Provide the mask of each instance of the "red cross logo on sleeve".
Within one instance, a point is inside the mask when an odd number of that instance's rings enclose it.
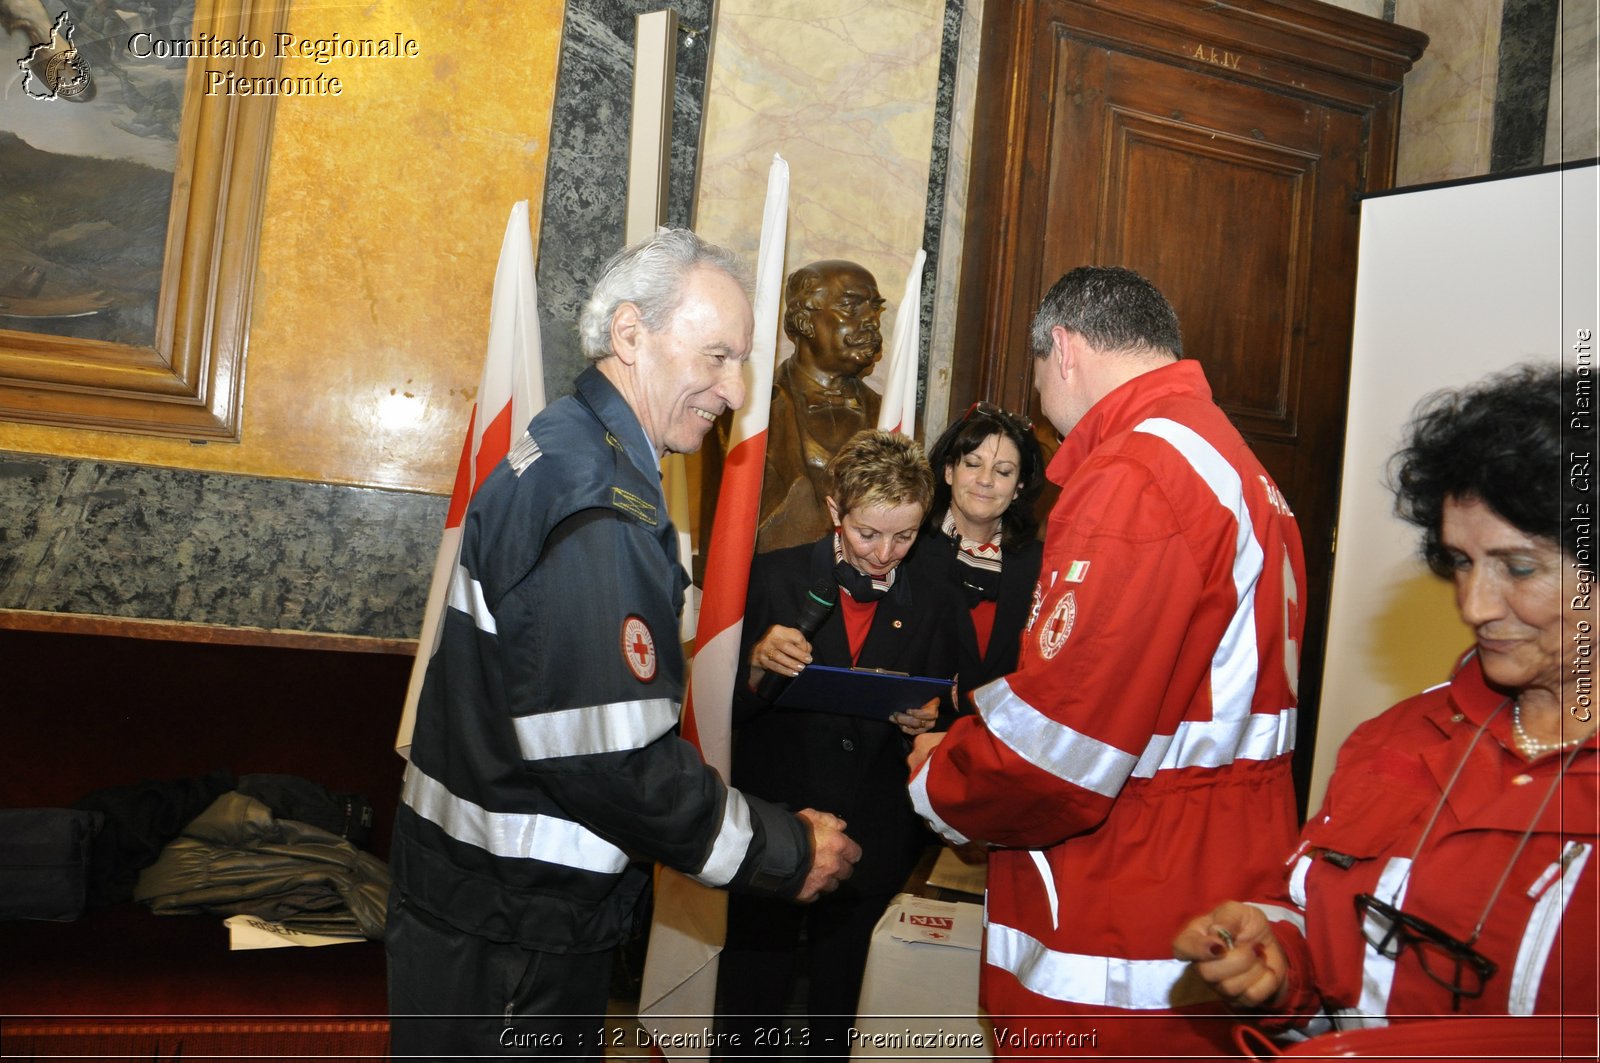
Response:
[[[638,615],[629,615],[624,621],[621,632],[621,646],[624,659],[635,678],[644,684],[652,681],[656,677],[658,661],[653,637],[646,623]]]
[[[1069,590],[1056,605],[1042,627],[1039,638],[1039,651],[1042,658],[1048,660],[1053,658],[1060,650],[1071,633],[1075,621],[1076,609],[1074,593]]]

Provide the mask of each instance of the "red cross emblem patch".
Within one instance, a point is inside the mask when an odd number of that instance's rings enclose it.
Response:
[[[1060,650],[1071,633],[1075,621],[1076,609],[1074,593],[1069,590],[1054,608],[1041,629],[1039,639],[1039,648],[1041,657],[1047,660],[1052,659]]]
[[[656,677],[658,660],[653,637],[646,623],[638,615],[629,615],[624,621],[621,631],[621,646],[624,659],[635,678],[644,684],[652,681]]]

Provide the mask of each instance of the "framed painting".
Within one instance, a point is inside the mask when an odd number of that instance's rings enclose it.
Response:
[[[0,420],[237,442],[250,309],[279,64],[275,44],[288,19],[284,0],[178,0],[122,6],[107,0],[72,0],[50,23],[39,3],[0,0],[0,46],[17,61],[0,97]]]

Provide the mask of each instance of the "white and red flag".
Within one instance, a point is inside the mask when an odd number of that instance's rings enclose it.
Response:
[[[926,251],[919,248],[915,255],[903,296],[896,313],[877,428],[914,436],[916,427],[916,400],[921,329],[921,293]]]
[[[737,673],[750,565],[753,557],[766,448],[783,279],[789,180],[787,162],[775,155],[769,174],[755,279],[753,348],[749,359],[748,402],[735,414],[710,537],[690,681],[683,713],[682,732],[726,781],[730,774],[731,704]],[[654,910],[638,1015],[646,1029],[662,1035],[700,1030],[714,1011],[717,959],[725,938],[727,897],[723,891],[706,887],[668,868],[658,869]]]
[[[396,751],[408,759],[418,702],[427,666],[438,646],[451,578],[459,563],[463,519],[473,494],[508,451],[514,438],[545,405],[542,359],[528,201],[522,200],[511,207],[495,276],[485,363],[466,434],[427,601],[418,646],[396,742]]]

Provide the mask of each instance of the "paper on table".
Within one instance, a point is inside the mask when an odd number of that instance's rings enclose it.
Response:
[[[897,900],[899,907],[898,918],[891,931],[892,936],[903,941],[925,943],[976,950],[980,948],[982,937],[982,907],[971,903],[937,901],[902,894]]]
[[[284,925],[247,915],[234,915],[224,920],[224,924],[230,931],[230,950],[241,950],[301,946],[320,946],[356,942],[367,940],[359,935],[327,935],[298,931]]]
[[[987,862],[969,864],[964,861],[949,847],[942,847],[927,879],[929,886],[981,896],[985,893]]]

